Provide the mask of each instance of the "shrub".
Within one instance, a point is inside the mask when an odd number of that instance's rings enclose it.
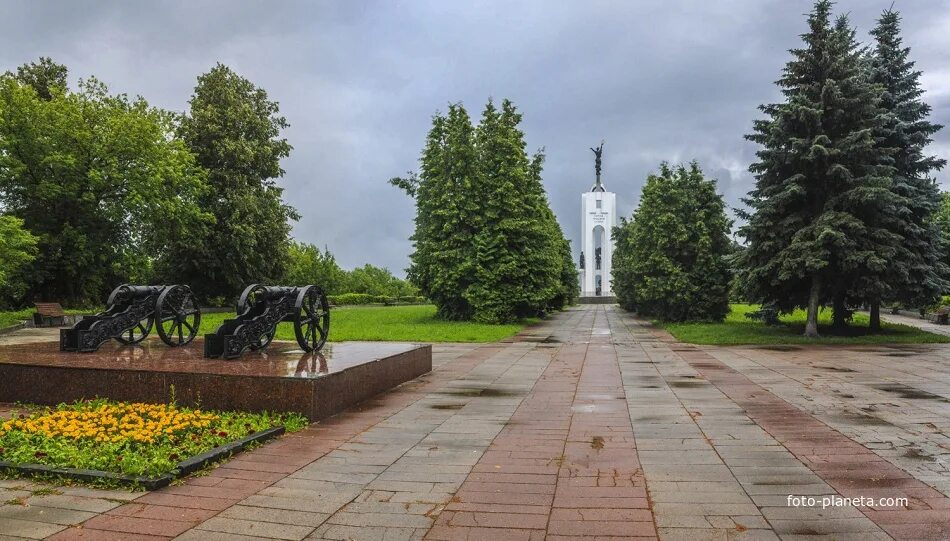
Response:
[[[715,181],[706,179],[695,161],[687,168],[683,166],[672,168],[664,162],[658,175],[651,175],[643,189],[640,204],[630,221],[624,220],[615,230],[617,245],[613,260],[613,284],[621,306],[658,319],[672,321],[707,320],[722,321],[729,310],[729,291],[731,274],[727,257],[731,250],[728,234],[731,224],[725,214],[725,204],[716,191]]]
[[[427,302],[427,298],[420,296],[401,296],[373,295],[362,293],[346,293],[338,295],[329,295],[328,299],[330,303],[336,306],[376,304],[392,305],[401,304],[423,304]]]
[[[373,303],[374,296],[362,293],[346,293],[344,294],[327,296],[330,303],[337,306],[352,305],[363,305]]]

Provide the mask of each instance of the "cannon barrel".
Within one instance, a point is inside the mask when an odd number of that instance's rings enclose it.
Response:
[[[134,298],[141,298],[161,293],[167,286],[162,285],[128,285],[127,288]]]
[[[261,286],[267,296],[270,298],[275,298],[282,297],[288,295],[294,294],[296,292],[297,288],[293,286]]]

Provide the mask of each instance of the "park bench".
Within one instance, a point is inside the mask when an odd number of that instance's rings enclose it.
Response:
[[[950,323],[950,306],[943,306],[931,314],[930,321],[933,323],[946,325],[946,324]]]
[[[34,304],[36,310],[33,315],[34,325],[38,327],[47,326],[61,326],[65,324],[65,314],[62,306],[58,303],[48,303],[40,302]]]

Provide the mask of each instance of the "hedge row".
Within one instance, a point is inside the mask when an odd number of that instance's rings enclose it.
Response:
[[[336,306],[353,305],[380,304],[388,305],[403,304],[422,304],[426,302],[426,298],[419,296],[402,296],[398,297],[366,294],[358,293],[347,293],[338,295],[329,295],[328,299],[331,304]]]

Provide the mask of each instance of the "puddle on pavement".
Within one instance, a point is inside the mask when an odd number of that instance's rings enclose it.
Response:
[[[441,391],[438,393],[458,396],[479,397],[501,397],[520,396],[520,393],[509,391],[502,389],[494,388],[488,387],[490,388],[453,388]]]
[[[684,388],[693,388],[704,387],[709,385],[709,383],[702,381],[680,380],[682,381],[677,381],[669,382],[669,387]]]
[[[931,346],[924,345],[904,344],[890,344],[886,345],[882,345],[883,348],[888,349],[900,351],[904,351],[916,353],[925,353],[931,350]]]
[[[457,410],[462,408],[465,404],[436,404],[428,406],[432,409],[441,410]]]
[[[757,346],[753,349],[758,349],[774,351],[797,351],[801,349],[801,348],[797,346],[787,345],[760,345],[762,346]]]
[[[831,366],[824,366],[818,365],[814,367],[817,368],[830,371],[845,373],[855,373],[856,371],[852,369],[848,368],[837,367]]]
[[[793,529],[791,533],[797,535],[806,536],[823,537],[827,535],[827,530],[823,530],[809,527],[799,527]]]
[[[872,415],[865,415],[854,413],[843,413],[832,416],[835,420],[843,424],[855,426],[891,426],[891,423]]]
[[[950,403],[950,399],[902,384],[892,383],[887,384],[873,385],[876,389],[896,394],[905,399],[916,399],[933,400]]]

